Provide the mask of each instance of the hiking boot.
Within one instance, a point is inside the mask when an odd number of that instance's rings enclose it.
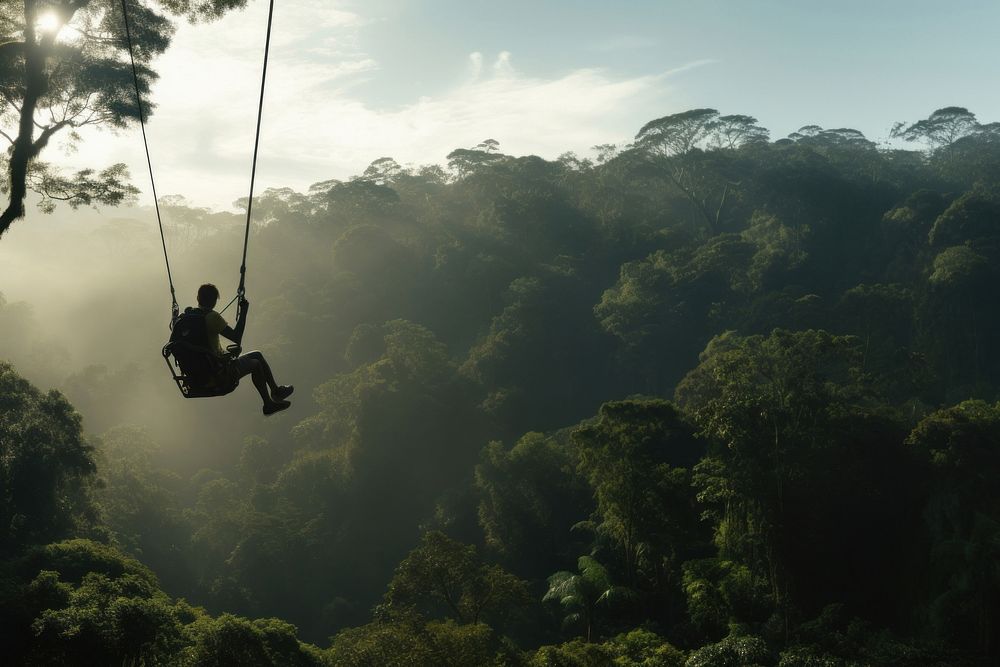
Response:
[[[280,385],[272,392],[272,396],[274,400],[279,401],[285,399],[289,396],[294,392],[294,387],[291,385]]]
[[[276,413],[284,410],[291,406],[291,402],[284,400],[276,401],[263,406],[262,411],[265,416],[269,416]]]

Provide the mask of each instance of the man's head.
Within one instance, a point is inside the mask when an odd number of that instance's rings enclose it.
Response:
[[[200,308],[213,309],[218,301],[220,295],[217,287],[213,284],[208,283],[200,286],[197,295],[197,301]]]

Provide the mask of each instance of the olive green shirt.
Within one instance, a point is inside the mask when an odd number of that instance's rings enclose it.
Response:
[[[212,310],[208,310],[205,315],[206,331],[209,348],[219,356],[221,357],[226,355],[222,348],[220,340],[220,334],[228,325],[222,315]]]

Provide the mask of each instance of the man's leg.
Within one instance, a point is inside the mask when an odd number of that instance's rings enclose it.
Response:
[[[290,404],[286,399],[293,391],[292,386],[283,386],[277,385],[269,366],[261,353],[257,351],[252,351],[239,357],[236,361],[241,377],[250,374],[254,385],[261,397],[263,403],[265,416],[287,408]]]
[[[257,362],[255,365],[267,387],[274,393],[278,386],[274,379],[273,374],[268,364],[262,354],[258,351],[253,351],[241,356],[241,360],[243,358]],[[255,386],[257,386],[257,373],[253,374]]]
[[[238,361],[241,377],[249,374],[255,387],[260,395],[265,406],[272,402],[268,389],[265,375],[261,368],[261,364],[259,360],[248,356],[243,356]]]

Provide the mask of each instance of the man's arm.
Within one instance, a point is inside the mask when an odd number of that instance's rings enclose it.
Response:
[[[222,336],[235,343],[241,345],[242,338],[246,324],[246,319],[249,306],[249,302],[244,299],[240,302],[238,310],[239,314],[235,330],[227,325],[221,333]]]

